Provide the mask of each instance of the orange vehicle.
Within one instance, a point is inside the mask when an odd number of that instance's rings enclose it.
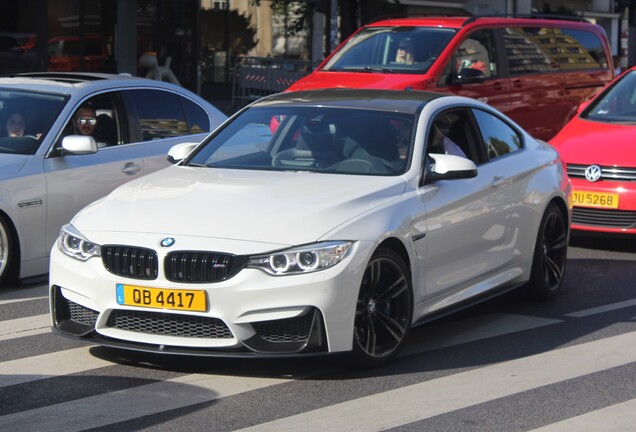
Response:
[[[552,137],[574,116],[579,105],[599,92],[614,76],[609,45],[603,28],[581,19],[556,19],[549,17],[526,17],[477,16],[473,17],[409,17],[385,19],[364,26],[345,41],[310,74],[291,85],[289,91],[337,87],[427,90],[476,98],[495,107],[517,122],[535,137],[546,140]],[[402,51],[412,49],[408,56]]]
[[[81,66],[80,57],[80,40],[79,36],[57,36],[49,40],[48,44],[49,66],[49,71],[62,72],[79,71]],[[84,39],[83,71],[92,72],[98,72],[103,71],[104,62],[108,59],[108,49],[105,41],[98,36],[84,36]]]

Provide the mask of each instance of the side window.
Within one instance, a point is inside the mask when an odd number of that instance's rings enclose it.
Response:
[[[506,123],[500,119],[489,113],[475,108],[473,112],[481,132],[486,153],[488,160],[492,160],[504,155],[514,152],[522,148],[522,138],[520,134]]]
[[[558,68],[558,52],[554,34],[551,28],[528,27],[524,28],[505,28],[503,34],[503,38],[508,64],[509,72],[511,76],[534,73],[541,73],[553,71]]]
[[[496,58],[496,51],[492,32],[488,30],[481,30],[473,33],[465,40],[462,43],[455,54],[455,59],[457,70],[461,75],[461,69],[473,69],[481,71],[486,78],[498,77]]]
[[[64,131],[63,136],[70,135],[89,135],[93,137],[99,147],[108,147],[120,144],[125,144],[127,141],[127,137],[123,130],[123,114],[120,110],[120,100],[118,92],[113,92],[96,96],[85,101],[81,105],[77,107]]]
[[[133,105],[136,110],[139,121],[139,127],[141,131],[141,140],[145,141],[159,139],[183,136],[189,134],[188,126],[182,106],[179,100],[180,97],[173,93],[159,90],[132,90],[127,93]]]
[[[602,44],[597,35],[592,32],[578,30],[562,29],[557,29],[556,34],[557,42],[560,55],[559,60],[562,70],[569,70],[601,68],[608,69],[607,59]]]
[[[427,149],[427,153],[449,154],[468,158],[472,160],[477,164],[480,163],[477,150],[473,124],[467,110],[456,110],[445,111],[437,115],[432,122],[428,137]]]
[[[182,102],[191,134],[196,134],[210,131],[210,127],[209,118],[205,110],[195,103],[185,98],[180,98]]]

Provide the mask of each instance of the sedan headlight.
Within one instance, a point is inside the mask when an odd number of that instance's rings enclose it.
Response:
[[[318,243],[263,255],[250,257],[247,264],[248,267],[257,268],[263,270],[272,275],[283,275],[307,273],[326,269],[332,267],[344,259],[347,255],[352,245],[352,242],[343,241],[341,242],[328,242]]]
[[[73,225],[68,224],[62,227],[57,244],[60,251],[65,254],[81,261],[86,261],[93,257],[101,257],[101,246],[86,240]]]

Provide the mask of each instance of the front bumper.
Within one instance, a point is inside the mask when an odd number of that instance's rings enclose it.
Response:
[[[571,182],[573,191],[584,191],[598,193],[613,193],[618,194],[619,204],[617,209],[586,207],[576,205],[573,207],[572,224],[572,230],[613,233],[636,234],[636,188],[633,182],[615,181],[601,181],[592,183],[580,178],[571,178]]]
[[[108,273],[98,258],[83,263],[67,257],[54,248],[51,255],[50,284],[50,300],[52,324],[55,331],[63,335],[102,345],[140,351],[223,357],[275,357],[320,354],[352,350],[354,313],[360,283],[372,245],[358,242],[345,260],[332,268],[315,273],[275,277],[256,269],[245,269],[229,280],[210,284],[187,284],[171,282],[160,278],[150,281],[129,280]],[[179,289],[201,289],[207,292],[209,306],[206,312],[195,312],[126,306],[116,303],[115,287],[117,283]]]

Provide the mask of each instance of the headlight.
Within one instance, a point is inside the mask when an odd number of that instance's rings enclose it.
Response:
[[[57,244],[60,251],[65,254],[78,260],[85,261],[93,257],[101,257],[101,247],[95,243],[91,243],[82,236],[73,225],[68,224],[62,227]]]
[[[277,252],[269,254],[250,257],[246,267],[258,268],[274,275],[283,275],[307,273],[326,269],[335,265],[346,257],[352,245],[352,242],[342,241],[344,242],[330,242],[318,243]]]

